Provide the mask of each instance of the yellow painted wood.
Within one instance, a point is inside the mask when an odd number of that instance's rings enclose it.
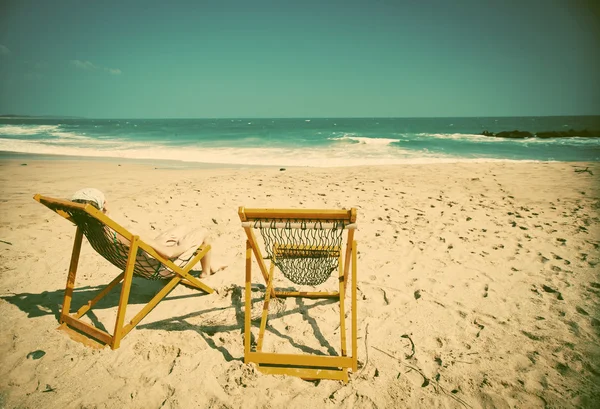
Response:
[[[107,345],[106,343],[100,342],[91,337],[87,334],[83,334],[71,328],[65,323],[56,328],[68,335],[71,339],[75,341],[83,344],[88,347],[96,349],[104,349]]]
[[[83,210],[103,223],[130,241],[133,235],[133,234],[111,219],[101,211],[89,204],[83,204],[61,199],[57,199],[36,194],[34,199],[64,217],[72,221],[70,217],[65,213],[64,209],[79,210]]]
[[[123,273],[121,273],[103,289],[92,299],[90,300],[78,310],[74,317],[78,319],[87,313],[94,305],[111,291],[123,278]]]
[[[340,380],[346,383],[348,382],[348,375],[347,370],[316,369],[308,368],[273,367],[269,366],[260,365],[256,368],[262,373],[272,375],[284,375],[300,377],[307,380],[318,379],[323,379]]]
[[[244,347],[245,353],[244,358],[244,362],[247,363],[247,355],[250,351],[251,345],[251,305],[252,301],[251,296],[251,283],[252,253],[252,249],[249,240],[246,240],[246,260],[245,283],[245,317],[244,332],[245,336],[244,341]]]
[[[351,317],[352,335],[352,355],[353,363],[352,368],[353,372],[357,372],[357,242],[353,240],[352,251],[352,286],[351,303],[352,313]]]
[[[357,216],[357,212],[356,208],[351,208],[350,211],[350,222],[355,224]]]
[[[352,250],[352,244],[354,240],[354,231],[356,230],[349,230],[348,233],[346,249],[345,253],[344,270],[344,288],[346,288],[348,279],[350,261]]]
[[[270,265],[269,278],[268,284],[265,292],[265,296],[259,332],[257,343],[257,351],[261,351],[263,342],[264,334],[266,328],[266,324],[268,316],[270,298],[273,288],[273,277],[274,269],[275,265],[273,260]]]
[[[243,206],[239,206],[238,210],[238,214],[242,222],[246,222],[245,209]]]
[[[281,219],[304,220],[343,220],[352,221],[352,210],[338,209],[340,210],[322,209],[277,209],[255,208],[252,209],[242,208],[239,210],[240,214],[240,218],[242,222],[263,219]]]
[[[108,345],[112,344],[112,338],[113,338],[110,334],[82,321],[70,316],[63,317],[64,323],[78,330],[83,332],[92,337]]]
[[[264,227],[268,225],[269,228],[286,229],[296,230],[301,229],[308,229],[329,230],[333,229],[337,230],[352,229],[357,229],[357,223],[352,223],[346,224],[339,221],[317,220],[294,220],[294,221],[282,219],[277,219],[277,221],[268,219],[259,219],[261,220],[242,222],[241,225],[244,228],[248,227],[253,228],[258,223]]]
[[[278,254],[284,254],[285,256],[287,250],[315,250],[335,252],[338,252],[342,249],[338,246],[314,246],[310,245],[288,244],[277,244],[277,249]]]
[[[40,194],[34,194],[34,200],[38,201],[38,202],[47,206],[51,206],[56,205],[75,208],[84,209],[86,205],[84,204],[73,202],[69,200],[62,199],[58,199],[44,196]]]
[[[183,269],[175,264],[170,260],[161,257],[161,262],[168,267],[172,269],[174,273],[186,279],[186,282],[195,287],[202,290],[208,294],[214,293],[214,290],[210,287],[205,284],[198,279],[192,276],[189,272],[206,254],[211,249],[210,245],[205,244],[199,247],[199,249],[195,257],[187,263]],[[142,243],[146,246],[148,244]]]
[[[101,222],[131,242],[133,239],[134,235],[119,224],[114,221],[106,215],[101,211],[97,209],[93,206],[88,204],[85,209],[87,213],[93,216]]]
[[[256,238],[251,228],[244,228],[245,232],[253,250],[255,258],[256,259],[263,277],[265,283],[269,282],[268,281],[268,271],[259,247],[256,242]]]
[[[339,290],[340,298],[339,296],[340,308],[340,326],[341,348],[341,356],[347,356],[346,339],[346,332],[345,305],[345,295],[344,272],[344,267],[342,264],[342,257],[340,253],[339,262]]]
[[[341,252],[341,248],[337,246],[315,246],[303,245],[281,244],[276,246],[276,248],[273,253],[278,257],[283,258],[303,258],[308,257],[321,258],[338,257]]]
[[[60,321],[62,324],[63,320],[62,317],[70,314],[70,309],[78,265],[81,247],[82,243],[83,233],[82,229],[78,227],[76,231],[68,275],[65,291]]]
[[[290,297],[315,298],[339,298],[339,292],[335,291],[336,292],[317,292],[295,291],[282,291],[276,290],[274,294],[278,297]]]
[[[249,361],[260,364],[281,365],[312,367],[337,368],[348,368],[352,366],[352,360],[350,357],[330,356],[325,356],[302,354],[285,354],[261,352],[249,352]]]
[[[252,280],[248,265],[251,261],[252,253],[256,257],[264,279],[267,284],[256,351],[252,351],[250,343],[251,331],[251,304],[247,302],[245,312],[245,327],[246,341],[244,347],[244,362],[258,364],[259,371],[269,374],[281,374],[297,376],[307,379],[336,379],[348,382],[348,369],[357,370],[356,285],[356,254],[354,236],[354,229],[349,229],[344,253],[340,246],[321,246],[315,247],[304,245],[274,244],[271,266],[268,272],[254,233],[253,220],[278,219],[282,222],[293,220],[344,220],[355,224],[357,212],[355,208],[348,210],[247,209],[240,206],[238,213],[247,237],[246,300],[250,300]],[[336,298],[340,301],[340,324],[341,356],[297,355],[262,352],[264,336],[268,317],[268,304],[271,296],[283,297]],[[331,292],[284,290],[273,290],[274,263],[278,257],[306,257],[306,252],[315,249],[311,257],[321,253],[328,257],[333,256],[338,257],[338,291]],[[350,264],[352,264],[352,316],[351,320],[352,356],[348,356],[345,299],[347,282],[350,274]]]
[[[182,273],[189,273],[189,272],[194,266],[196,264],[211,250],[211,246],[208,244],[202,244],[202,245],[198,247],[196,251],[196,255],[182,268],[183,267],[175,266],[182,270]],[[211,272],[204,272],[208,274]]]
[[[53,211],[58,212],[55,206],[60,206],[65,209],[83,210],[125,238],[131,241],[134,235],[128,231],[102,212],[91,205],[87,204],[82,204],[60,199],[56,199],[36,194],[34,199],[50,208]],[[185,274],[211,249],[209,245],[200,246],[200,254],[197,254],[194,259],[185,266],[189,268],[182,275],[193,285],[211,294],[214,290],[193,277]],[[166,266],[173,270],[178,270],[181,274],[181,269],[170,260],[161,257],[151,246],[139,239],[139,247]]]
[[[60,209],[55,209],[56,213],[68,220],[75,224],[75,222],[71,216],[66,212]]]
[[[182,279],[180,276],[175,276],[141,309],[130,321],[127,325],[124,326],[121,337],[122,338],[130,332],[148,313],[154,309],[159,302],[165,297],[179,284]]]
[[[133,277],[133,272],[137,255],[139,236],[134,235],[131,242],[122,285],[117,314],[113,339],[111,346],[112,349],[116,349],[120,346],[120,342],[123,335],[123,326],[126,313],[131,285]]]
[[[206,254],[211,249],[210,245],[205,244],[205,245],[200,246],[198,251],[196,255],[193,259],[188,262],[183,269],[175,264],[170,260],[166,259],[161,256],[157,254],[160,258],[159,261],[164,265],[170,268],[176,274],[184,278],[193,286],[204,291],[209,294],[213,293],[214,289],[205,284],[198,279],[192,276],[189,272]],[[145,242],[143,246],[148,246]]]
[[[67,324],[92,337],[98,338],[115,349],[119,346],[120,340],[133,328],[177,285],[183,281],[192,286],[211,294],[213,289],[188,273],[210,249],[210,245],[201,245],[194,256],[183,268],[175,265],[172,261],[164,258],[146,243],[131,233],[90,204],[83,204],[61,199],[57,199],[36,194],[34,199],[73,223],[68,211],[84,211],[131,242],[126,271],[134,272],[133,266],[137,257],[131,257],[135,240],[137,248],[141,248],[164,265],[171,269],[176,275],[127,325],[123,326],[132,276],[125,281],[127,273],[123,272],[83,306],[73,315],[69,316],[83,234],[79,226],[76,232],[63,303],[60,321],[65,324],[61,329],[68,329]],[[94,327],[80,320],[95,304],[109,293],[122,280],[124,281],[115,324],[115,337]],[[82,339],[82,336],[77,336],[73,339]]]

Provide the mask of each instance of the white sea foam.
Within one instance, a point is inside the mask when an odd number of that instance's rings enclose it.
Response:
[[[16,125],[0,125],[0,135],[26,135],[47,134],[53,131],[57,131],[60,127],[57,125],[22,125],[24,126]]]
[[[349,134],[345,134],[340,137],[332,137],[328,138],[329,140],[346,141],[351,141],[356,142],[360,144],[373,145],[388,145],[394,142],[398,142],[398,139],[382,138],[362,137]]]
[[[466,139],[479,139],[489,141],[500,140],[503,138],[493,138],[478,134],[451,133],[418,133],[417,136],[422,137],[432,137],[442,139],[451,139],[455,140]]]
[[[55,131],[51,131],[47,133],[51,134],[49,135],[55,136],[59,138],[71,139],[86,140],[91,140],[91,138],[87,137],[86,136],[71,132]]]
[[[0,135],[23,136],[41,136],[40,141],[44,140],[44,143],[53,143],[57,144],[66,143],[76,143],[92,145],[96,145],[103,142],[103,141],[79,133],[66,131],[59,125],[0,125]],[[54,137],[57,139],[48,139],[48,137]],[[32,140],[32,138],[28,138],[27,139]]]
[[[80,146],[69,140],[45,142],[39,141],[8,139],[0,138],[0,151],[7,151],[23,153],[132,159],[161,160],[217,164],[277,166],[339,167],[348,166],[441,163],[472,162],[486,162],[503,161],[496,159],[467,159],[421,151],[412,151],[396,149],[383,149],[365,150],[363,145],[357,144],[334,147],[293,149],[285,148],[214,148],[161,146],[156,144],[124,143],[119,141],[95,140],[94,145]]]
[[[61,129],[61,124],[56,125],[0,125],[0,135],[30,136],[37,135],[45,135],[54,136],[59,138],[84,139],[88,138],[84,136],[73,132],[67,132]]]
[[[479,134],[449,133],[420,133],[416,136],[423,137],[432,137],[440,139],[465,140],[494,143],[502,142],[509,143],[518,143],[526,145],[531,144],[548,144],[571,145],[600,145],[600,141],[596,138],[577,137],[559,138],[539,138],[535,137],[525,138],[512,138],[492,137]]]

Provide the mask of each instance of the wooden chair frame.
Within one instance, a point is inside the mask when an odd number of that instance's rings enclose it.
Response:
[[[78,225],[76,231],[60,319],[61,325],[57,328],[64,331],[73,339],[92,347],[102,347],[107,344],[113,349],[117,349],[120,345],[121,339],[126,335],[163,299],[179,284],[185,279],[184,283],[211,294],[213,289],[188,273],[202,258],[210,249],[210,245],[202,245],[198,248],[194,257],[183,267],[176,266],[172,261],[161,256],[149,245],[90,204],[81,204],[65,200],[51,198],[36,194],[34,199],[68,220],[75,223],[68,213],[59,209],[54,210],[51,206],[60,206],[61,208],[82,210],[130,241],[130,246],[125,270],[114,279],[76,312],[71,314],[70,309],[78,265],[83,235],[83,230]],[[167,284],[126,324],[124,324],[138,248],[142,250],[173,271],[175,277],[169,278]],[[112,335],[89,324],[80,319],[88,312],[117,285],[123,281],[121,290],[114,331]],[[84,333],[93,339],[83,336],[80,332]]]
[[[354,239],[356,209],[344,210],[251,209],[240,207],[238,213],[247,237],[246,243],[245,286],[244,363],[255,363],[261,372],[267,374],[280,374],[296,376],[306,379],[332,379],[348,382],[348,370],[357,371],[357,243]],[[253,222],[262,219],[273,219],[295,221],[307,220],[344,221],[349,224],[345,255],[339,249],[338,291],[330,292],[281,291],[274,289],[273,282],[275,267],[273,259],[268,269],[253,231]],[[340,314],[341,356],[323,356],[311,354],[284,354],[263,352],[262,348],[268,315],[269,300],[276,297],[330,298],[338,300],[340,305]],[[259,331],[255,351],[251,347],[251,302],[252,260],[253,254],[257,262],[263,278],[266,284],[266,288]],[[350,268],[352,264],[351,297],[351,354],[348,355],[346,340],[345,298]],[[319,248],[318,251],[329,251],[329,248]],[[274,257],[278,254],[275,248]]]

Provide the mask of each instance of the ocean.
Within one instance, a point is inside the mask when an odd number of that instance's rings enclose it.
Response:
[[[478,161],[600,161],[600,138],[506,139],[483,136],[482,131],[498,132],[518,129],[531,132],[577,130],[600,130],[600,116],[572,116],[568,117],[414,118],[311,118],[289,119],[82,119],[0,118],[0,151],[12,153],[117,158],[157,161],[180,161],[182,165],[194,163],[222,165],[310,166],[315,167]]]

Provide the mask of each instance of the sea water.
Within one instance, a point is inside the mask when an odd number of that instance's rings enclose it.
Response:
[[[531,132],[577,130],[600,130],[600,116],[580,116],[576,117],[420,118],[318,118],[268,119],[82,119],[0,118],[0,151],[34,154],[155,160],[171,160],[189,163],[281,166],[315,166],[319,167],[442,162],[522,160],[537,161],[600,161],[600,138],[506,139],[483,136],[482,131],[498,132],[517,129]]]

